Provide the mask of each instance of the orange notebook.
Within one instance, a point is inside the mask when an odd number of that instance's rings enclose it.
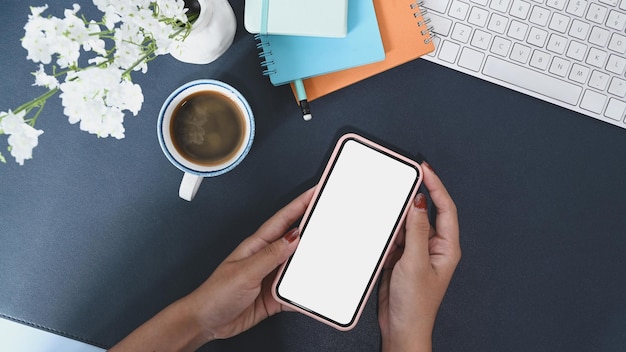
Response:
[[[308,102],[367,78],[420,57],[433,51],[434,47],[428,25],[418,5],[418,0],[374,0],[374,5],[385,52],[385,60],[336,72],[313,77],[303,80]],[[292,82],[291,87],[297,100],[295,88]]]

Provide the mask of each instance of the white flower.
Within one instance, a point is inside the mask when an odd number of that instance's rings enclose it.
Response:
[[[25,160],[32,158],[32,149],[38,145],[38,136],[44,132],[36,129],[24,122],[25,111],[22,111],[15,114],[10,110],[7,112],[0,112],[0,128],[5,134],[9,135],[8,141],[11,155],[15,158],[16,162],[23,166]]]
[[[83,20],[79,18],[76,14],[80,9],[80,7],[78,4],[74,4],[72,10],[66,9],[64,12],[65,17],[62,21],[63,26],[62,30],[65,36],[66,36],[72,40],[82,44],[90,40],[90,34],[88,28],[85,24]]]
[[[55,25],[52,20],[39,17],[42,8],[31,7],[32,14],[29,16],[29,20],[25,26],[25,35],[22,39],[22,45],[28,52],[27,59],[45,64],[50,64],[54,51],[50,44],[50,37],[46,34],[55,32]],[[43,7],[44,10],[48,7]]]
[[[32,85],[46,87],[50,89],[54,89],[58,87],[59,83],[57,79],[53,76],[49,75],[47,75],[44,69],[44,65],[40,63],[39,68],[39,70],[34,73],[35,77],[35,83]]]
[[[124,79],[119,84],[118,89],[112,89],[107,92],[106,99],[106,104],[109,106],[118,108],[121,110],[128,110],[132,112],[135,117],[141,108],[144,99],[141,88],[140,86]]]
[[[188,20],[185,14],[187,11],[185,4],[183,0],[158,0],[156,1],[159,11],[160,11],[159,15],[163,17],[169,18],[173,18],[179,21],[184,23]]]
[[[80,129],[96,135],[99,137],[104,138],[111,136],[120,139],[124,138],[124,129],[123,125],[124,113],[118,108],[106,106],[101,100],[93,100],[86,103],[85,109],[89,110],[89,114],[84,115],[80,122]]]
[[[140,28],[133,24],[129,23],[123,23],[116,31],[114,36],[116,48],[114,64],[124,69],[128,69],[136,65],[138,60],[144,56],[141,45],[144,42],[145,38]],[[145,73],[147,70],[147,64],[145,61],[133,68],[136,71],[140,70]]]
[[[79,72],[74,76],[60,85],[62,104],[64,108],[64,112],[68,117],[70,123],[74,124],[80,122],[80,129],[102,137],[112,136],[119,139],[124,137],[124,130],[123,126],[124,110],[129,110],[136,116],[143,104],[143,95],[139,86],[123,78],[123,70],[114,66],[103,68],[92,68]]]
[[[102,56],[106,56],[107,54],[105,45],[105,41],[99,38],[98,34],[102,31],[100,27],[95,21],[91,21],[88,26],[88,30],[89,36],[88,40],[82,43],[84,50],[88,51],[92,51]]]
[[[46,5],[38,7],[34,7],[32,6],[30,7],[31,11],[31,16],[30,14],[29,19],[32,15],[32,17],[37,17],[41,15],[44,11],[48,9],[48,5],[46,3]]]
[[[89,40],[89,34],[82,20],[75,15],[80,7],[75,4],[73,10],[65,10],[65,19],[60,19],[55,17],[43,18],[39,15],[47,8],[31,8],[31,13],[29,20],[25,26],[25,35],[22,41],[22,46],[29,51],[27,58],[35,62],[40,62],[44,64],[50,64],[53,54],[58,54],[57,64],[62,68],[65,68],[76,63],[80,55],[80,49],[81,41]]]

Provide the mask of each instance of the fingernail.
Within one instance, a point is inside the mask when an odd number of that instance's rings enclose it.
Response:
[[[431,171],[434,172],[434,170],[430,164],[428,162],[424,161],[423,163],[422,161],[422,165],[426,167]]]
[[[418,193],[414,199],[414,203],[415,207],[421,210],[426,210],[427,208],[427,203],[426,198],[423,193]]]
[[[283,238],[288,242],[291,243],[295,241],[298,238],[299,234],[299,229],[297,228],[295,228],[286,233]]]

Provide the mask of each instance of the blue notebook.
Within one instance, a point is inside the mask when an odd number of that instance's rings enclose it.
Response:
[[[271,83],[276,86],[288,83],[293,81],[384,60],[385,55],[376,15],[372,0],[348,0],[348,32],[346,37],[338,38],[280,35],[255,35],[259,41],[257,45],[261,51],[260,56],[265,59],[261,64],[265,69],[263,73],[269,76]]]

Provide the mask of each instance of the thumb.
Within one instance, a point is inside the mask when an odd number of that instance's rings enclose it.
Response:
[[[418,193],[415,198],[408,213],[405,225],[405,247],[402,257],[403,261],[408,261],[409,265],[413,266],[417,264],[423,267],[430,265],[429,250],[429,241],[430,225],[427,213],[427,205],[426,198],[423,193]]]
[[[248,280],[259,282],[289,258],[289,257],[295,250],[299,241],[299,228],[294,228],[288,232],[282,237],[266,246],[253,255],[244,260],[246,268],[245,272]]]

